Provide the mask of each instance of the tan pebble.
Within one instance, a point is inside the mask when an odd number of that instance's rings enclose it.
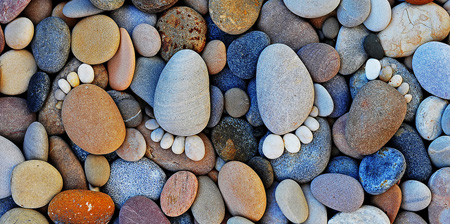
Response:
[[[186,137],[185,142],[185,150],[186,156],[190,159],[194,161],[198,161],[202,160],[205,155],[205,146],[202,139],[198,136],[196,135],[192,135],[194,136],[190,136]]]
[[[135,27],[132,33],[132,37],[133,43],[135,48],[138,53],[145,57],[151,57],[156,55],[159,51],[161,47],[161,38],[157,30],[152,26],[148,24],[143,23]]]
[[[61,89],[57,89],[54,94],[55,94],[55,96],[56,100],[61,101],[65,99],[66,95]]]
[[[204,60],[207,66],[209,74],[212,75],[219,73],[225,67],[226,63],[226,48],[223,42],[219,40],[213,40],[209,42],[208,42],[205,47],[202,53],[202,57]]]
[[[58,82],[58,87],[66,94],[68,94],[69,93],[71,89],[71,85],[68,83],[66,79],[59,79]]]
[[[125,139],[123,143],[116,151],[119,157],[127,161],[131,161],[132,162],[140,160],[145,154],[147,148],[144,136],[136,129],[134,128],[127,128],[126,131],[126,135]]]
[[[34,33],[34,27],[33,22],[29,19],[25,17],[21,17],[14,20],[8,24],[5,28],[4,33],[6,44],[13,49],[22,49],[28,46],[29,44],[32,40]]]
[[[407,103],[411,102],[412,98],[412,95],[410,94],[406,94],[404,97]]]
[[[56,109],[61,110],[62,108],[63,103],[62,102],[64,101],[58,101],[55,106]]]
[[[176,136],[172,145],[172,152],[176,154],[182,154],[184,152],[185,148],[185,137],[183,136]]]
[[[75,72],[70,72],[67,76],[66,78],[69,84],[73,87],[77,87],[80,83],[80,81],[77,73]]]
[[[394,75],[389,81],[388,84],[393,87],[395,88],[400,86],[402,84],[403,80],[402,76],[398,75]]]
[[[95,155],[89,154],[86,158],[84,165],[84,168],[86,176],[87,181],[88,181],[90,186],[100,187],[104,185],[109,180],[110,172],[110,167],[109,163],[105,157],[100,155]]]
[[[155,142],[160,142],[164,134],[164,130],[162,128],[158,128],[154,130],[151,133],[151,140]]]
[[[55,7],[52,12],[51,16],[58,17],[64,20],[65,23],[70,27],[71,27],[75,26],[78,21],[78,19],[74,18],[70,18],[66,17],[63,13],[63,9],[65,5],[68,2],[62,2],[55,6]]]
[[[174,141],[174,137],[173,135],[169,133],[165,133],[162,138],[160,144],[161,148],[166,149],[168,149],[173,145]]]
[[[405,82],[401,84],[397,89],[398,90],[400,94],[405,95],[408,93],[410,87],[408,83]]]
[[[315,106],[313,106],[311,111],[309,115],[309,116],[313,117],[317,117],[319,115],[319,111],[317,107]]]
[[[82,64],[77,68],[78,76],[79,78],[82,83],[88,84],[92,83],[95,77],[94,72],[94,70],[92,66],[88,64]]]
[[[390,66],[386,66],[382,68],[381,73],[379,77],[379,79],[385,82],[387,82],[391,79],[393,72],[391,67]]]
[[[29,51],[25,50],[11,50],[0,55],[0,66],[1,70],[0,75],[0,93],[7,95],[16,95],[24,93],[28,89],[28,85],[31,78],[37,71],[37,66],[33,56]]]

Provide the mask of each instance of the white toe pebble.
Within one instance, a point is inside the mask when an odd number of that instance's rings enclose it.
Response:
[[[274,159],[278,158],[283,154],[284,150],[284,143],[282,138],[278,135],[273,134],[269,134],[265,139],[263,143],[262,150],[264,155],[269,159]]]
[[[368,60],[367,60],[365,69],[366,77],[369,80],[373,80],[377,78],[378,78],[379,74],[380,74],[381,66],[380,62],[376,59],[372,58]]]
[[[183,136],[176,136],[173,142],[172,147],[172,152],[179,155],[183,153],[185,149],[185,137]]]
[[[291,133],[289,133],[283,136],[284,145],[287,151],[291,153],[296,153],[300,151],[301,145],[300,141],[297,136]]]
[[[393,73],[392,68],[390,66],[386,66],[382,68],[381,73],[379,76],[380,80],[385,81],[383,82],[388,82],[391,78]]]
[[[67,76],[66,78],[69,84],[73,87],[77,87],[80,83],[78,75],[76,72],[70,72]]]
[[[312,117],[308,117],[304,122],[303,124],[307,127],[312,131],[317,131],[319,129],[320,125],[318,121],[314,118]]]
[[[157,121],[155,120],[157,119],[150,119],[145,122],[145,127],[150,130],[154,130],[160,127]]]
[[[404,96],[407,103],[411,102],[412,98],[412,95],[411,94],[407,94]]]
[[[173,144],[174,140],[174,136],[173,135],[169,133],[165,133],[162,138],[160,142],[160,144],[161,148],[165,149],[169,149]]]
[[[68,80],[63,79],[59,79],[58,82],[58,87],[66,94],[68,94],[70,92],[71,88],[70,84],[66,81]]]
[[[317,117],[319,115],[319,111],[317,107],[315,106],[313,106],[313,107],[309,115],[309,116],[313,117]]]
[[[78,74],[79,78],[82,83],[89,84],[93,82],[94,78],[94,71],[91,65],[87,64],[81,64],[78,68]]]
[[[190,159],[194,161],[198,161],[202,160],[205,155],[205,146],[202,139],[198,136],[196,135],[192,135],[194,136],[190,136],[186,137],[185,146],[185,150],[186,156]]]
[[[54,95],[56,99],[56,100],[61,101],[65,99],[66,95],[61,89],[57,89],[55,92],[55,95]]]
[[[313,139],[313,135],[310,129],[309,128],[305,126],[300,126],[295,132],[295,134],[303,144],[309,144]]]
[[[397,89],[398,90],[400,94],[405,95],[408,93],[410,87],[408,83],[405,82],[401,84]]]
[[[162,128],[158,128],[156,129],[151,132],[151,136],[150,136],[152,141],[156,142],[160,142],[164,134],[164,130]]]
[[[394,75],[389,81],[388,84],[393,87],[395,88],[400,86],[402,84],[403,80],[402,76],[398,75]]]

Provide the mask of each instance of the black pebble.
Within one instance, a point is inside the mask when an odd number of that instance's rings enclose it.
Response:
[[[29,82],[27,94],[27,105],[31,112],[35,112],[40,111],[49,93],[50,89],[50,79],[48,75],[46,73],[42,72],[36,72],[31,78]]]
[[[364,40],[364,41],[363,45],[365,50],[369,56],[369,57],[374,58],[380,60],[384,57],[384,51],[380,41],[376,34],[369,34]]]

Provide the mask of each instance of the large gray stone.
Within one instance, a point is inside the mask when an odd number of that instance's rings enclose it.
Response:
[[[41,160],[46,161],[48,160],[49,146],[49,142],[47,133],[44,126],[40,123],[36,121],[31,124],[28,128],[25,134],[24,142],[23,147],[23,152],[26,160]]]
[[[339,73],[343,75],[348,75],[353,73],[359,69],[367,60],[368,56],[364,49],[363,43],[366,36],[368,36],[370,32],[362,25],[356,27],[350,28],[342,26],[340,30],[337,38],[335,47],[341,59],[341,61]]]

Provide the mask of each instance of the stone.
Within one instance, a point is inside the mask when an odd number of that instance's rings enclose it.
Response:
[[[444,184],[450,180],[450,167],[446,167],[440,169],[433,173],[428,182],[428,186],[431,191],[432,195],[431,203],[428,208],[428,215],[429,223],[443,224],[447,221],[444,220],[449,220],[450,216],[448,212],[448,205],[450,201],[450,193],[449,195],[450,190],[448,184]]]
[[[170,224],[170,222],[164,214],[156,203],[150,199],[144,196],[135,196],[135,197],[128,199],[121,208],[119,213],[119,217],[120,223],[124,224],[139,223],[153,223]]]
[[[336,118],[337,118],[348,112],[349,109],[351,104],[351,97],[349,88],[347,82],[344,77],[340,75],[336,75],[331,79],[324,83],[322,83],[323,86],[327,91],[330,95],[333,101],[334,108],[333,112],[327,117]]]
[[[322,117],[326,117],[332,113],[334,109],[334,105],[333,100],[331,96],[326,89],[322,85],[318,84],[314,84],[314,105],[318,108],[319,112],[319,114],[318,115]]]
[[[249,96],[250,100],[250,106],[249,110],[246,115],[247,120],[252,126],[256,127],[260,127],[264,125],[264,123],[261,117],[258,106],[256,88],[256,78],[253,79],[249,81],[247,88],[247,95]]]
[[[204,18],[207,24],[207,39],[211,41],[212,40],[218,40],[222,41],[225,45],[227,48],[231,43],[233,41],[240,36],[236,35],[232,35],[227,33],[223,31],[214,23],[209,14],[206,14]]]
[[[39,208],[47,205],[56,194],[60,192],[63,186],[63,180],[58,170],[48,163],[40,160],[30,160],[21,163],[14,168],[11,178],[11,192],[15,203],[21,207],[26,208]]]
[[[120,33],[119,28],[115,22],[110,17],[103,15],[96,15],[94,16],[88,17],[78,22],[72,31],[72,37],[71,46],[72,52],[77,59],[87,64],[101,64],[111,59],[116,53],[119,47],[120,41]]]
[[[407,180],[401,184],[402,195],[402,199],[401,208],[408,211],[419,211],[424,209],[428,207],[431,201],[431,191],[426,185],[419,181],[413,180]]]
[[[169,217],[170,222],[174,224],[193,224],[195,223],[193,218],[192,217],[189,212],[187,212],[177,217]]]
[[[132,34],[132,38],[134,46],[134,47],[139,54],[145,57],[152,57],[156,55],[159,51],[161,47],[161,38],[156,28],[148,24],[144,23],[137,25],[133,30]]]
[[[0,7],[0,23],[2,24],[6,24],[8,23],[17,17],[25,8],[30,2],[32,0],[18,0],[20,1],[12,0],[7,0],[3,1]]]
[[[0,53],[2,53],[4,49],[5,45],[5,39],[3,29],[0,28]]]
[[[218,73],[225,67],[227,60],[227,51],[225,45],[222,41],[218,40],[213,40],[207,43],[206,43],[205,47],[202,53],[202,57],[206,64],[210,75],[214,75]]]
[[[5,28],[4,35],[5,41],[8,46],[13,49],[19,50],[24,48],[28,46],[32,39],[34,34],[34,26],[31,20],[25,17],[20,17],[10,22]]]
[[[407,224],[411,223],[420,224],[426,224],[427,222],[420,216],[413,212],[405,211],[403,211],[398,214],[394,224]]]
[[[224,165],[219,173],[218,181],[218,185],[223,197],[229,212],[234,216],[241,216],[255,222],[261,219],[266,208],[266,194],[263,183],[257,174],[250,167],[243,163],[238,161],[230,161]]]
[[[366,28],[373,32],[378,32],[384,30],[389,24],[391,20],[391,7],[388,1],[389,0],[370,0],[370,12],[368,16],[363,23]]]
[[[327,15],[337,8],[340,2],[339,0],[328,1],[324,0],[319,1],[307,0],[298,1],[290,0],[284,0],[284,3],[289,10],[295,14],[303,18],[316,18]]]
[[[226,161],[235,160],[243,162],[246,162],[256,155],[257,151],[257,143],[255,138],[252,133],[253,131],[251,125],[242,119],[234,118],[227,116],[222,119],[219,124],[212,129],[211,140],[217,153],[222,159]]]
[[[441,122],[441,124],[443,131],[446,135],[450,135],[450,107],[448,106],[447,106],[442,115]]]
[[[337,37],[340,27],[340,25],[338,21],[335,17],[328,17],[324,22],[322,26],[322,32],[325,37],[329,39],[334,39]]]
[[[389,80],[388,85],[389,85],[395,88],[399,87],[402,84],[403,80],[401,76],[399,75],[395,75]]]
[[[118,49],[114,56],[107,62],[107,66],[109,78],[109,84],[111,88],[115,90],[122,91],[128,88],[132,81],[135,69],[135,53],[132,41],[130,36],[124,28],[120,28],[120,44]]]
[[[34,23],[32,24],[37,24],[43,20],[44,19],[51,16],[53,7],[52,6],[52,1],[50,0],[34,0],[36,1],[31,1],[23,11],[23,15],[28,18]]]
[[[166,175],[162,169],[154,162],[146,158],[142,158],[141,160],[134,162],[128,162],[121,159],[118,159],[111,163],[111,172],[109,180],[103,188],[104,192],[112,198],[116,206],[119,208],[129,199],[135,196],[141,195],[157,201],[160,197],[164,185],[166,181]]]
[[[227,50],[227,63],[229,67],[234,74],[240,78],[245,79],[250,79],[255,77],[257,66],[258,58],[263,50],[270,44],[270,39],[268,35],[263,32],[259,31],[252,31],[238,38],[232,42],[229,46]]]
[[[369,56],[370,57],[380,60],[384,57],[384,52],[383,47],[381,44],[380,40],[376,34],[372,34],[372,33],[365,37],[363,44],[364,49]]]
[[[340,23],[344,26],[349,28],[354,27],[355,27],[362,24],[368,17],[371,11],[371,0],[365,0],[361,1],[353,0],[342,0],[339,5],[337,9],[337,17]]]
[[[246,90],[246,81],[238,77],[232,72],[228,66],[226,66],[222,71],[217,74],[212,76],[210,80],[210,84],[216,86],[223,92],[225,92],[233,88],[239,88],[243,90]]]
[[[225,204],[222,197],[219,189],[215,183],[209,177],[205,176],[198,176],[198,186],[197,197],[192,205],[191,210],[196,221],[200,223],[221,223],[224,218],[225,214]]]
[[[103,10],[98,8],[92,4],[90,0],[73,0],[64,5],[63,12],[63,13],[66,17],[73,18],[81,18],[99,14],[105,11]]]
[[[80,85],[80,80],[78,74],[76,72],[72,72],[68,74],[66,78],[68,83],[72,86],[70,87],[78,87],[76,86]]]
[[[27,105],[30,111],[33,112],[38,112],[43,106],[48,95],[50,91],[50,79],[48,75],[46,73],[42,72],[38,72],[31,76],[27,91]]]
[[[7,95],[18,95],[23,93],[27,90],[31,77],[37,72],[37,68],[35,60],[33,56],[29,51],[25,50],[10,50],[0,55],[0,66],[2,69],[0,76],[0,93]]]
[[[260,223],[265,224],[277,223],[284,224],[288,224],[289,222],[280,209],[277,203],[275,196],[276,189],[279,183],[278,182],[274,182],[272,186],[266,190],[267,202],[266,210],[262,218],[261,217]]]
[[[448,104],[446,100],[433,96],[429,96],[421,102],[418,109],[417,108],[415,125],[420,136],[426,140],[431,141],[435,139],[442,134],[441,118],[444,111]]]
[[[398,129],[403,121],[406,111],[406,102],[400,93],[383,82],[378,80],[371,81],[360,89],[351,106],[345,129],[345,136],[350,147],[357,152],[364,155],[368,155],[375,152],[388,142]]]
[[[157,121],[155,120],[157,119],[150,119],[145,122],[145,127],[150,130],[154,130],[160,127]]]
[[[307,127],[303,125],[302,125],[295,131],[295,135],[299,138],[300,142],[304,144],[310,144],[313,139],[313,134],[311,130]]]
[[[368,59],[365,65],[365,69],[366,77],[368,80],[373,80],[377,79],[380,73],[381,69],[381,63],[376,59],[371,58],[369,59]],[[402,95],[404,95],[403,93]]]
[[[283,136],[284,146],[284,147],[288,152],[293,153],[297,153],[301,148],[301,143],[299,139],[295,134],[289,133]],[[319,124],[317,122],[318,126],[319,128]]]
[[[363,203],[364,199],[364,191],[360,183],[355,179],[349,176],[341,174],[333,173],[334,174],[323,174],[313,179],[311,183],[311,191],[314,197],[320,202],[326,206],[338,211],[349,213],[355,211],[361,207]]]
[[[450,32],[450,15],[441,7],[434,3],[419,6],[406,3],[402,3],[392,8],[392,18],[387,28],[378,34],[378,36],[384,49],[386,56],[391,57],[403,57],[412,55],[418,47],[427,42],[432,41],[439,41],[444,39]],[[398,34],[399,30],[401,30],[402,34]],[[427,26],[420,25],[422,24],[427,24]]]
[[[0,159],[0,188],[0,198],[5,198],[11,195],[11,176],[13,172],[14,167],[21,163],[25,161],[25,159],[20,149],[13,143],[4,137],[0,135],[0,144],[1,142],[0,153],[3,155]]]
[[[139,102],[131,95],[127,93],[113,90],[106,91],[112,98],[116,104],[121,114],[126,127],[136,127],[142,123],[142,119],[143,117],[141,108]]]
[[[168,0],[164,1],[156,0],[132,0],[133,5],[137,7],[140,10],[147,13],[158,13],[170,8],[171,7],[179,0]]]
[[[75,26],[75,25],[78,21],[78,19],[76,18],[70,18],[65,16],[63,12],[64,6],[68,3],[66,2],[60,2],[60,3],[56,5],[53,9],[51,13],[51,16],[56,17],[63,19],[66,24],[71,28]],[[40,1],[35,1],[38,2]],[[31,19],[33,20],[32,17]]]
[[[126,136],[124,141],[122,144],[116,151],[119,157],[127,161],[131,161],[131,162],[140,160],[145,154],[146,150],[146,143],[144,138],[140,132],[134,128],[127,128],[126,131]]]
[[[340,152],[344,154],[353,158],[359,159],[363,159],[363,155],[358,152],[357,151],[352,149],[348,144],[345,134],[346,125],[348,118],[348,112],[337,119],[334,123],[332,128],[333,142]]]
[[[185,137],[183,136],[178,136],[173,139],[173,140],[171,148],[172,152],[178,155],[182,154],[185,150]],[[170,135],[172,134],[168,133],[166,133]],[[162,146],[162,144],[160,145]],[[160,147],[162,148],[164,147]],[[172,136],[173,138],[173,135]],[[205,153],[206,155],[206,152]]]
[[[166,182],[162,191],[161,196],[160,202],[162,211],[169,217],[176,217],[184,213],[189,210],[193,203],[197,195],[198,187],[198,181],[196,176],[192,173],[188,171],[179,171],[171,176]]]
[[[212,85],[211,84],[210,89],[211,109],[210,118],[207,125],[208,128],[212,128],[216,126],[219,123],[223,113],[224,109],[224,97],[221,90],[217,87]]]
[[[206,0],[183,0],[182,2],[187,6],[192,8],[194,9],[198,12],[203,15],[207,14],[209,10],[208,5],[208,1]]]
[[[450,142],[450,136],[441,136],[432,141],[428,148],[428,154],[434,166],[441,168],[450,166],[450,146],[449,148]]]
[[[16,207],[18,207],[17,206],[11,196],[7,197],[0,199],[0,217],[1,217],[10,210]]]
[[[206,152],[205,146],[202,140],[199,136],[195,135],[191,136],[186,137],[185,142],[185,153],[188,158],[194,161],[198,161],[202,160],[205,156]]]
[[[332,158],[328,164],[327,168],[325,172],[330,173],[337,173],[342,174],[353,177],[354,178],[358,180],[359,178],[359,164],[356,160],[346,156],[338,156],[333,158]]]
[[[340,29],[336,42],[336,46],[335,48],[339,55],[341,60],[339,73],[343,75],[348,75],[353,73],[357,71],[366,61],[368,57],[367,53],[364,49],[364,40],[370,33],[364,26],[360,25],[355,27],[350,28],[343,26]],[[347,1],[352,1],[354,0],[344,0]],[[359,1],[355,1],[359,3],[360,5]]]
[[[233,217],[232,217],[227,220],[227,224],[253,224],[255,223],[243,217],[239,216],[235,216]]]
[[[250,105],[250,100],[248,96],[245,91],[239,88],[233,88],[225,92],[224,97],[224,107],[226,112],[231,116],[236,118],[240,117],[244,115],[248,112]]]
[[[108,10],[108,11],[117,9],[121,7],[124,4],[125,0],[90,0],[91,3],[96,7],[103,10]]]
[[[260,12],[263,1],[259,0],[255,1],[243,0],[234,1],[226,0],[211,0],[208,5],[209,7],[209,13],[213,22],[217,25],[219,29],[229,34],[236,35],[241,34],[251,28],[256,21]]]
[[[71,91],[71,87],[70,85],[67,81],[66,79],[62,79],[58,80],[58,86],[61,91],[65,94],[69,93],[70,89]]]
[[[0,219],[0,223],[15,223],[19,224],[24,223],[34,223],[47,224],[49,223],[45,217],[45,216],[40,213],[37,211],[31,209],[19,208],[13,208],[4,214]]]
[[[163,129],[162,128],[158,128],[154,130],[153,130],[151,134],[151,136],[150,136],[152,141],[157,142],[159,143],[162,139],[162,138],[164,135],[165,134]]]
[[[290,47],[296,52],[303,46],[310,43],[318,43],[319,39],[317,33],[310,24],[290,11],[284,4],[282,0],[268,0],[263,6],[261,10],[259,19],[256,24],[258,29],[266,33],[269,37],[272,43],[283,43]],[[279,25],[283,23],[283,27]]]
[[[153,107],[154,105],[154,96],[156,88],[160,75],[164,68],[166,64],[160,57],[157,56],[149,58],[143,57],[139,57],[136,63],[135,72],[130,87],[131,90],[148,104]]]
[[[157,21],[157,15],[155,14],[147,13],[143,11],[139,10],[139,9],[132,5],[123,5],[123,6],[117,9],[112,11],[110,14],[111,18],[116,22],[118,26],[126,29],[130,35],[131,35],[135,27],[143,23],[148,24],[152,26],[155,26]]]
[[[92,66],[88,64],[81,64],[78,68],[77,70],[80,81],[85,84],[89,84],[92,83],[95,77],[94,70]]]
[[[274,175],[272,166],[268,160],[264,158],[259,156],[256,156],[251,159],[250,160],[247,164],[249,166],[257,173],[263,183],[263,184],[266,189],[272,186],[274,179]]]
[[[308,206],[304,195],[300,185],[293,180],[287,179],[280,182],[276,189],[275,193],[275,197],[278,205],[283,213],[291,222],[298,223],[303,223],[307,219],[309,212]]]
[[[332,142],[330,126],[326,120],[322,118],[317,118],[320,125],[319,129],[313,133],[314,137],[312,142],[306,145],[302,145],[301,150],[297,153],[290,153],[285,151],[282,156],[277,159],[270,161],[273,168],[276,180],[292,179],[301,184],[309,182],[325,170],[326,167],[330,158]]]
[[[339,55],[336,50],[332,47],[326,44],[322,43],[313,43],[303,46],[297,53],[301,60],[305,65],[309,72],[314,82],[322,83],[327,81],[333,78],[338,73],[340,66],[340,59]]]
[[[359,178],[364,189],[368,193],[374,195],[378,195],[384,193],[401,179],[405,171],[406,167],[406,162],[404,157],[402,153],[396,149],[388,147],[384,147],[377,152],[371,155],[364,157],[360,164],[359,169]],[[374,171],[380,174],[378,175],[373,175]]]
[[[30,124],[36,121],[36,115],[29,110],[26,104],[26,100],[18,97],[0,97],[0,105],[2,105],[0,108],[0,135],[4,137],[17,144],[22,143],[27,129]]]
[[[94,155],[91,154],[87,156],[87,157],[84,164],[84,169],[86,176],[86,178],[90,185],[94,186],[101,187],[106,184],[109,178],[110,174],[110,166],[107,160],[104,156]]]
[[[421,5],[426,4],[432,2],[432,0],[407,0],[405,1],[411,4],[417,5]],[[435,1],[441,3],[443,2]]]
[[[105,193],[86,190],[67,190],[56,195],[51,201],[48,207],[48,214],[51,220],[56,223],[66,223],[70,222],[77,223],[83,222],[88,223],[108,223],[113,216],[115,207],[112,199]]]
[[[259,58],[257,68],[256,83],[258,107],[263,121],[269,130],[275,134],[285,134],[298,128],[307,117],[312,108],[314,97],[314,93],[312,80],[307,69],[292,49],[283,44],[273,44],[264,49]]]
[[[341,212],[332,217],[329,221],[328,224],[355,224],[361,223],[384,224],[389,224],[390,222],[388,217],[383,211],[376,207],[368,205],[363,205],[362,207],[355,211],[350,213]]]
[[[35,121],[29,125],[25,134],[23,148],[23,153],[27,161],[28,160],[41,160],[46,161],[48,160],[49,146],[48,136],[44,126],[40,122]]]
[[[398,212],[400,208],[402,201],[402,191],[399,186],[395,184],[385,192],[379,195],[372,196],[370,199],[370,204],[371,204],[379,208],[385,212],[392,224],[396,218]]]
[[[314,197],[311,191],[310,186],[309,184],[302,184],[301,187],[307,202],[309,213],[308,217],[305,222],[302,223],[307,224],[326,224],[327,222],[327,208],[316,199]]]

